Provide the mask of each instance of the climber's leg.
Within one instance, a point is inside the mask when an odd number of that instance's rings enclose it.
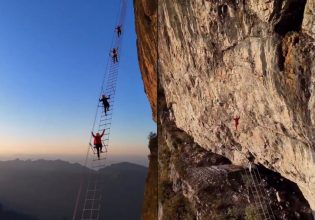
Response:
[[[97,154],[99,160],[100,158],[100,148],[101,147],[97,146]]]

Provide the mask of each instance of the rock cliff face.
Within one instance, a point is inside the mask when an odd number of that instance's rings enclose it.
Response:
[[[136,28],[137,36],[137,40],[138,58],[146,93],[150,102],[152,108],[152,112],[153,118],[156,122],[157,112],[157,35],[157,0],[153,0],[149,1],[145,0],[134,0],[134,5]]]
[[[216,194],[208,193],[208,197],[202,197],[202,190],[222,186],[228,192],[219,195],[234,197],[246,204],[245,198],[241,196],[243,190],[231,187],[236,183],[246,188],[246,181],[238,178],[229,185],[229,176],[236,172],[245,172],[249,159],[260,167],[262,178],[270,182],[266,184],[261,181],[263,191],[272,193],[265,197],[271,200],[271,208],[283,210],[275,214],[278,219],[307,219],[304,214],[309,212],[308,204],[315,211],[315,64],[314,58],[315,50],[315,0],[160,0],[158,13],[159,101],[158,123],[159,127],[159,156],[160,194],[159,219],[211,219],[199,211],[204,208],[215,215],[222,216],[221,209],[228,210],[229,204],[219,206],[213,205],[217,199]],[[137,31],[139,37],[138,45],[149,48],[153,47],[155,38],[151,34],[150,28],[139,21]],[[142,74],[155,70],[150,51],[139,48],[140,65],[151,66],[151,71],[142,68]],[[156,14],[156,4],[148,0],[135,0],[136,12],[138,7],[148,7],[151,14]],[[279,194],[288,194],[291,184],[296,184],[296,198],[280,198]],[[219,169],[218,173],[212,171],[221,155],[219,162],[232,167],[238,167],[238,171],[229,168]],[[241,210],[240,216],[250,219],[251,211],[248,207],[236,206]],[[276,181],[285,182],[280,190],[270,181],[270,176],[277,177]],[[145,83],[147,94],[156,83]],[[214,176],[223,181],[214,183],[209,176]],[[140,13],[138,18],[145,20],[146,15]],[[206,163],[209,158],[213,159],[214,163]],[[190,155],[200,159],[189,160]],[[275,201],[286,203],[277,206]],[[156,103],[151,101],[153,108],[156,109]],[[296,200],[299,208],[294,209]],[[248,201],[253,201],[248,193]],[[186,142],[190,140],[188,146],[182,143]],[[171,196],[165,199],[166,194]],[[283,205],[289,209],[284,210]]]
[[[251,220],[268,219],[291,220],[298,219],[309,220],[313,219],[311,211],[307,202],[295,183],[285,179],[280,175],[260,166],[252,167],[250,170],[243,167],[232,164],[227,158],[204,149],[194,142],[192,138],[185,132],[177,128],[174,122],[169,120],[162,120],[159,133],[159,220],[169,220],[173,219],[180,220],[211,220],[240,219]]]
[[[234,164],[243,165],[248,162],[245,156],[249,152],[254,156],[255,162],[279,173],[286,178],[296,183],[311,206],[315,211],[315,165],[314,161],[315,135],[315,66],[314,55],[315,51],[314,30],[314,0],[249,0],[222,0],[174,1],[167,0],[159,2],[159,46],[160,82],[165,94],[167,108],[172,110],[176,126],[194,138],[194,141],[204,148],[225,156]],[[236,130],[236,121],[240,122]]]

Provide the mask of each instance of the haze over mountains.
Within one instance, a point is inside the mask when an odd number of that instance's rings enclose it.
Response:
[[[0,161],[0,203],[2,207],[0,205],[0,219],[29,220],[64,220],[71,219],[72,214],[78,189],[82,175],[88,174],[89,169],[78,164],[71,164],[67,162],[59,160],[53,161],[43,160],[31,161],[13,160],[11,161]],[[143,197],[145,180],[147,172],[147,168],[142,166],[130,163],[119,163],[107,167],[101,170],[103,181],[104,196],[102,203],[102,217],[108,219],[113,219],[117,220],[124,219],[140,219]]]
[[[83,166],[85,158],[81,155],[85,155],[86,151],[81,154],[73,154],[69,155],[65,154],[1,154],[0,157],[0,161],[16,160],[17,158],[21,160],[36,160],[39,158],[46,160],[61,160],[66,161],[72,163],[78,163],[82,165]],[[121,155],[111,154],[111,152],[108,152],[108,158],[106,163],[109,165],[112,164],[116,164],[122,162],[127,162],[141,165],[147,167],[148,165],[148,160],[146,155],[149,153],[136,155]]]

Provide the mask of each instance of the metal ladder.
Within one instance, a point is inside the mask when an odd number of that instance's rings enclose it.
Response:
[[[103,80],[101,90],[101,95],[104,94],[110,97],[109,101],[110,107],[105,115],[103,104],[98,103],[94,121],[92,131],[97,132],[101,132],[105,129],[105,132],[102,138],[103,147],[103,151],[98,159],[97,153],[91,143],[92,137],[91,136],[87,154],[85,164],[90,170],[85,189],[85,193],[81,193],[81,186],[78,195],[72,220],[100,220],[101,216],[101,210],[102,198],[104,197],[102,187],[103,185],[100,171],[98,170],[106,167],[107,154],[109,145],[112,120],[115,98],[119,69],[119,65],[121,61],[122,47],[122,41],[124,34],[124,24],[128,0],[121,0],[119,16],[116,23],[122,27],[122,34],[118,37],[116,33],[114,33],[113,40],[111,44],[111,49],[118,48],[118,62],[114,63],[111,56],[108,57],[107,66]]]
[[[251,185],[250,183],[249,189],[251,192],[253,196],[254,201],[253,201],[258,219],[256,220],[275,220],[275,216],[273,212],[272,208],[267,198],[268,198],[264,190],[261,186],[262,180],[260,176],[259,171],[257,168],[252,168],[250,172],[247,168],[244,172],[245,176],[251,180]]]

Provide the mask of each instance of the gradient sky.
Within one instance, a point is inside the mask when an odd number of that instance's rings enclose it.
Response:
[[[120,1],[116,0],[111,1],[97,0],[90,1],[82,0],[0,0],[0,160],[24,155],[34,158],[46,155],[53,157],[80,156],[84,157],[88,143],[98,97],[107,59]],[[147,99],[145,95],[137,60],[133,7],[130,0],[128,7],[123,45],[123,53],[121,61],[112,126],[110,154],[118,156],[144,156],[148,154],[147,145],[147,136],[150,131],[155,131],[156,127],[151,118],[151,110]]]

